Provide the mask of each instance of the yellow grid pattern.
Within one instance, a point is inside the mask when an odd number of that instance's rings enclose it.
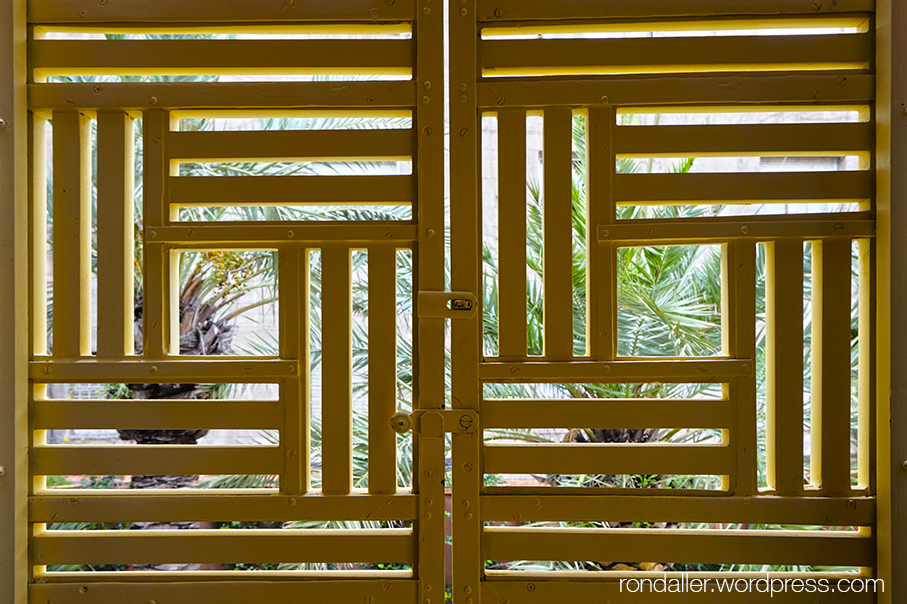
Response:
[[[53,356],[46,355],[44,235],[32,227],[31,290],[29,561],[31,602],[151,600],[270,601],[279,598],[366,602],[444,601],[444,430],[445,377],[443,312],[417,312],[419,432],[412,493],[396,489],[393,430],[395,249],[415,250],[417,299],[444,290],[444,117],[443,6],[430,0],[290,2],[275,9],[244,0],[221,3],[215,20],[205,7],[171,1],[137,3],[31,0],[28,14],[32,221],[43,216],[45,120],[53,119],[54,308]],[[565,598],[620,601],[618,573],[558,576],[484,571],[484,560],[621,559],[854,566],[866,577],[875,573],[874,381],[875,219],[874,3],[863,0],[816,7],[796,1],[684,3],[672,8],[644,0],[558,4],[544,0],[450,1],[451,291],[480,298],[482,211],[478,192],[481,115],[497,115],[500,147],[517,151],[500,155],[500,213],[525,213],[525,117],[539,112],[545,119],[545,199],[569,198],[572,118],[581,113],[587,121],[587,355],[573,353],[570,205],[552,203],[544,216],[545,355],[531,358],[526,350],[525,230],[501,220],[500,356],[482,357],[481,312],[450,320],[452,406],[478,414],[478,429],[452,435],[454,601],[545,602]],[[708,243],[723,247],[723,351],[718,357],[683,359],[620,358],[617,354],[616,276],[618,247]],[[175,257],[195,249],[277,249],[280,280],[280,357],[207,360],[177,356]],[[297,156],[413,158],[413,176],[328,178],[313,190],[288,177],[273,177],[253,190],[272,204],[346,199],[411,201],[416,219],[395,224],[180,224],[174,208],[192,204],[237,203],[249,196],[248,184],[221,178],[187,184],[172,170],[178,160],[248,160]],[[483,445],[482,429],[541,427],[563,412],[577,425],[626,424],[644,415],[726,429],[726,441],[713,447]],[[240,552],[246,561],[331,562],[399,560],[413,563],[413,574],[272,577],[153,574],[47,576],[43,565],[73,563],[210,562],[211,553]],[[555,409],[553,401],[483,401],[483,383],[606,382],[716,382],[725,384],[724,401],[658,401],[607,412],[579,401]],[[276,448],[204,447],[59,447],[45,444],[43,429],[115,427],[139,417],[154,429],[186,428],[215,416],[220,428],[277,428],[281,442]],[[370,485],[368,493],[351,490],[350,253],[355,248],[369,250],[374,352],[370,350]],[[413,129],[363,132],[180,132],[175,122],[184,111],[412,111]],[[255,402],[255,415],[233,401],[130,401],[128,407],[107,402],[44,400],[45,383],[148,382],[279,383],[279,402]],[[818,155],[841,152],[866,157],[863,171],[802,174],[617,174],[617,156]],[[278,474],[281,493],[70,493],[44,489],[43,475],[66,474]],[[869,111],[869,121],[851,124],[619,127],[617,112],[634,109],[747,109],[820,105]],[[42,529],[47,522],[172,520],[413,520],[412,531],[210,531],[83,534]],[[725,491],[701,493],[482,486],[485,473],[710,473],[723,476]],[[795,216],[618,221],[618,205],[776,202],[844,199],[861,203],[859,212]],[[325,407],[322,492],[309,486],[309,251],[322,250],[324,280],[324,343]],[[335,33],[368,31],[375,24],[414,32],[406,40],[45,40],[41,30],[262,32],[303,27]],[[47,83],[47,75],[412,73],[412,80],[320,82]],[[756,478],[756,244],[766,244],[769,417],[767,461],[770,490],[759,491]],[[132,120],[141,117],[144,131],[144,343],[140,356],[132,351]],[[633,522],[771,523],[861,527],[852,533],[486,527],[484,523],[605,520]],[[802,248],[813,242],[813,487],[802,485],[802,393],[793,386],[802,376]],[[860,246],[860,472],[858,488],[850,480],[851,249]],[[98,328],[96,356],[90,349],[90,119],[98,120]],[[656,29],[792,28],[781,36],[549,39],[543,35]],[[797,27],[856,27],[852,35],[801,35]],[[830,595],[828,601],[875,602],[873,594]],[[500,38],[517,31],[534,39]]]

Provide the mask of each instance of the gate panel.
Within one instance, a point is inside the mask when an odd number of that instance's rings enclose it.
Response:
[[[480,486],[480,529],[454,513],[455,599],[457,575],[481,574],[483,601],[546,602],[571,598],[595,601],[756,601],[760,593],[719,593],[717,580],[780,577],[830,581],[876,576],[872,412],[871,242],[875,234],[872,4],[822,6],[720,2],[667,8],[647,3],[571,3],[569,10],[546,2],[477,2],[451,8],[451,45],[469,51],[452,55],[451,78],[467,77],[470,42],[476,41],[477,118],[492,118],[496,126],[481,132],[496,139],[471,155],[452,146],[452,209],[470,212],[475,181],[468,177],[483,149],[497,148],[481,165],[497,183],[485,189],[480,220],[494,272],[484,276],[484,357],[479,365],[481,465],[485,476],[504,475],[504,486]],[[722,260],[697,282],[721,290],[713,322],[721,334],[709,347],[671,351],[655,341],[638,353],[625,341],[630,303],[645,304],[627,292],[627,262],[665,248],[713,250]],[[626,580],[663,578],[680,580],[683,572],[705,582],[705,591],[652,596],[626,589]],[[783,163],[841,157],[837,166],[802,172]],[[875,602],[876,594],[828,591],[822,601]],[[527,163],[537,173],[538,202],[527,189]],[[815,594],[787,592],[774,597],[793,602],[815,600]],[[794,113],[840,112],[807,124]],[[452,116],[472,99],[451,91]],[[482,542],[478,558],[456,544],[476,540]],[[472,451],[454,447],[454,472]],[[663,442],[634,441],[631,433],[657,435]],[[453,246],[453,267],[470,250]],[[633,479],[649,477],[657,486],[646,488]],[[690,162],[686,169],[670,169],[669,161]],[[792,117],[765,124],[768,113]],[[711,434],[682,442],[682,435]]]
[[[328,8],[305,2],[281,4],[278,10],[238,1],[220,8],[216,22],[182,4],[126,5],[30,2],[30,102],[36,175],[41,169],[39,131],[53,126],[53,324],[45,331],[37,324],[30,365],[31,397],[30,601],[272,601],[279,597],[324,602],[441,602],[444,598],[444,437],[430,431],[427,415],[406,464],[419,479],[398,487],[398,439],[389,422],[398,406],[398,305],[413,307],[414,404],[430,411],[444,406],[444,326],[441,317],[421,316],[416,293],[444,291],[443,15],[405,1],[380,5],[352,2]],[[191,253],[227,254],[244,251],[271,254],[279,304],[275,355],[187,357],[180,323],[186,275],[180,273],[180,255]],[[189,429],[269,431],[276,440],[262,445],[84,445],[47,443],[46,431],[94,429],[185,431]],[[255,388],[247,400],[201,399],[60,400],[46,396],[49,384],[147,384],[245,384]],[[248,475],[278,488],[165,490],[57,489],[45,483],[45,476]],[[335,206],[412,208],[404,219],[260,220],[193,221],[185,209],[251,205],[270,208]],[[339,163],[412,162],[412,172],[282,174],[185,176],[182,164],[245,166],[274,161]],[[405,120],[404,126],[385,129],[249,129],[249,119],[332,118],[341,122],[356,117]],[[141,119],[142,233],[133,233],[134,119]],[[355,393],[353,333],[368,329],[368,361],[367,398]],[[45,316],[41,246],[35,245],[33,315]],[[367,459],[357,458],[353,424],[362,409],[367,408]],[[141,244],[142,299],[132,315],[135,239]],[[43,183],[36,188],[34,239],[44,240]],[[320,362],[323,406],[316,419],[311,397],[314,364]],[[270,564],[272,569],[247,574],[217,569],[221,563]],[[140,565],[190,565],[191,571],[140,571]],[[396,287],[403,271],[414,289],[411,302]],[[363,253],[367,255],[367,286],[354,279]],[[367,321],[354,305],[363,286],[367,292]],[[282,524],[317,522],[332,528],[291,530]],[[276,570],[276,563],[321,565],[313,570]],[[96,253],[93,249],[92,189],[97,191]],[[191,120],[221,120],[223,128],[197,129]],[[179,39],[185,34],[226,34],[226,39]],[[275,388],[277,401],[256,394],[262,384]],[[93,257],[97,258],[97,294],[91,291]],[[216,528],[230,522],[257,524],[257,528]],[[398,262],[398,252],[413,255],[412,268]],[[312,333],[324,343],[313,360]],[[90,326],[97,307],[96,347]],[[312,449],[316,430],[323,447]],[[52,353],[43,348],[49,332]]]

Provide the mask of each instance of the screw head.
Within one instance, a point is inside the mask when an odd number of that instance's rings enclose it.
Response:
[[[0,120],[0,129],[5,128],[6,124],[5,120],[1,119]]]
[[[746,234],[750,231],[749,230],[748,226],[744,226],[742,227],[741,228],[741,233]]]
[[[536,588],[534,584],[532,583],[527,584],[527,590],[531,592],[535,591]]]
[[[157,366],[151,366],[149,370],[152,375],[156,374],[158,371],[158,370]]]
[[[817,0],[816,0],[812,2],[811,6],[814,10],[819,11],[822,7],[822,3]]]
[[[498,18],[502,18],[504,14],[504,10],[500,8],[496,8],[494,11],[494,16]]]
[[[423,133],[428,136],[429,134],[430,136],[433,132],[433,129],[430,127],[426,126],[423,130]]]

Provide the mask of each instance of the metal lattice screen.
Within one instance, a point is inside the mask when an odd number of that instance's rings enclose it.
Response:
[[[633,601],[619,581],[690,572],[706,580],[781,576],[819,581],[875,576],[874,387],[875,138],[872,3],[710,3],[663,8],[652,3],[404,1],[225,5],[215,18],[199,7],[168,2],[145,5],[72,2],[30,2],[32,362],[30,544],[32,602],[307,598],[323,602],[443,602],[446,556],[451,560],[454,601],[545,602],[564,597]],[[253,256],[271,276],[278,326],[271,343],[216,358],[207,338],[224,324],[199,322],[187,330],[192,257],[216,260],[224,284],[242,274],[249,291],[259,282],[229,263]],[[113,430],[152,433],[230,430],[266,436],[246,444],[50,443],[48,430]],[[269,476],[226,489],[79,489],[46,477]],[[247,387],[240,399],[208,387],[201,396],[166,397],[162,389],[183,384]],[[50,392],[57,385],[101,384],[103,400],[66,399]],[[829,601],[876,601],[868,593],[828,594]],[[450,213],[445,212],[445,148],[449,149]],[[449,500],[452,547],[445,554],[445,500]],[[449,99],[445,99],[445,20],[448,31]],[[222,565],[257,565],[258,572],[239,573]]]

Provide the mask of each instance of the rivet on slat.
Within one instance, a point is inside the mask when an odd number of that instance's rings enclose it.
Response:
[[[158,371],[158,370],[157,366],[151,366],[149,370],[152,375],[156,374]]]

